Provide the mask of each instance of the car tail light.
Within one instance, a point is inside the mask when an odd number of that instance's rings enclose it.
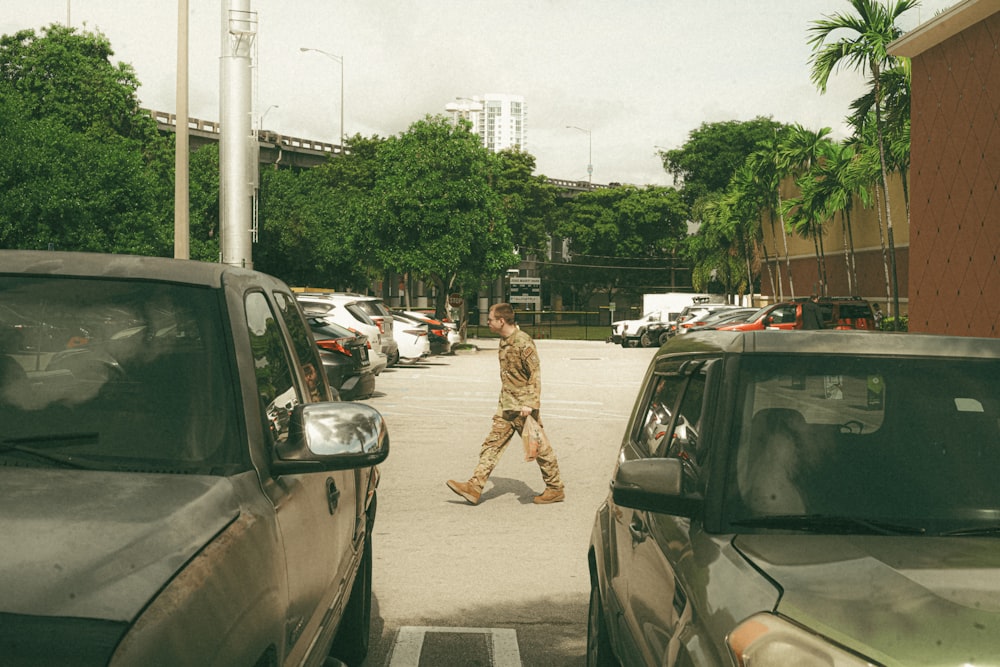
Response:
[[[375,324],[376,323],[379,330],[380,334],[384,334],[385,333],[384,326],[384,320],[380,318],[380,319],[375,320]]]
[[[340,353],[350,357],[351,353],[345,348],[339,340],[332,339],[317,340],[317,344],[321,349]]]

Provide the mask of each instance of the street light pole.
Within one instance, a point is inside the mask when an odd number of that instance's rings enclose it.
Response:
[[[345,135],[344,120],[344,57],[327,52],[319,49],[304,47],[300,47],[300,52],[307,52],[311,51],[319,53],[340,64],[340,143],[342,154],[344,150],[344,139]]]
[[[592,183],[592,175],[593,171],[592,158],[592,133],[590,129],[587,129],[576,126],[565,126],[569,129],[575,129],[584,132],[588,135],[588,165],[587,169],[588,173],[588,182]]]
[[[272,109],[279,108],[280,105],[272,104],[262,113],[259,119],[258,124],[259,125],[258,130],[258,134],[262,133],[263,128],[263,124],[265,119],[267,115]]]

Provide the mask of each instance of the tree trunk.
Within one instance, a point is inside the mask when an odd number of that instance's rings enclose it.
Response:
[[[768,259],[765,247],[765,259],[767,263],[769,276],[771,281],[772,289],[772,296],[777,300],[780,298],[779,291],[783,293],[779,259],[777,252],[776,252],[773,272]],[[774,226],[774,212],[772,209],[769,213],[769,218],[773,242],[777,242]],[[775,285],[777,280],[777,288]]]
[[[784,246],[784,250],[786,269],[789,284],[790,298],[795,299],[795,291],[793,283],[793,278],[790,266],[790,262],[787,239],[787,232],[783,215],[781,211],[781,199],[779,193],[778,198],[778,207],[780,224],[782,231],[782,237]],[[784,300],[783,295],[782,296],[782,300]]]
[[[857,296],[853,280],[851,269],[851,259],[848,244],[847,211],[841,211],[841,212],[844,260],[845,260],[845,273],[848,283],[848,287],[849,295],[853,296]]]
[[[849,240],[850,264],[849,268],[854,288],[853,296],[860,296],[859,291],[860,287],[858,281],[856,269],[856,254],[853,239],[853,228],[851,220],[851,207],[850,205],[845,209],[846,219],[846,226],[847,236]]]
[[[883,226],[883,210],[881,202],[882,195],[879,186],[874,187],[878,214],[879,234],[881,250],[883,262],[887,303],[887,311],[891,310],[891,288],[889,264],[888,254]]]
[[[871,62],[874,84],[874,102],[876,129],[881,171],[882,188],[884,195],[887,237],[891,274],[892,312],[893,316],[894,330],[898,330],[900,316],[899,309],[899,302],[898,279],[891,208],[889,198],[887,173],[881,116],[881,89],[879,79],[879,68],[877,63],[873,58]]]

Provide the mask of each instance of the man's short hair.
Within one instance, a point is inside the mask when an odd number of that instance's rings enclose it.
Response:
[[[509,303],[498,303],[494,305],[490,309],[495,318],[501,318],[506,322],[513,324],[516,320],[515,311]]]

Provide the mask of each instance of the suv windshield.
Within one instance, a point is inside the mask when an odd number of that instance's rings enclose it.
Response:
[[[0,419],[4,425],[0,441],[0,465],[19,466],[60,465],[96,469],[221,474],[244,467],[238,447],[235,400],[227,355],[221,341],[222,323],[216,294],[210,289],[152,282],[38,277],[0,277],[3,305],[0,309]]]
[[[741,363],[736,427],[727,469],[725,520],[739,532],[747,526],[828,532],[866,530],[858,526],[892,526],[900,532],[942,533],[964,530],[991,530],[1000,525],[1000,488],[995,479],[1000,466],[1000,364],[997,360],[864,358],[860,357],[755,355]]]

